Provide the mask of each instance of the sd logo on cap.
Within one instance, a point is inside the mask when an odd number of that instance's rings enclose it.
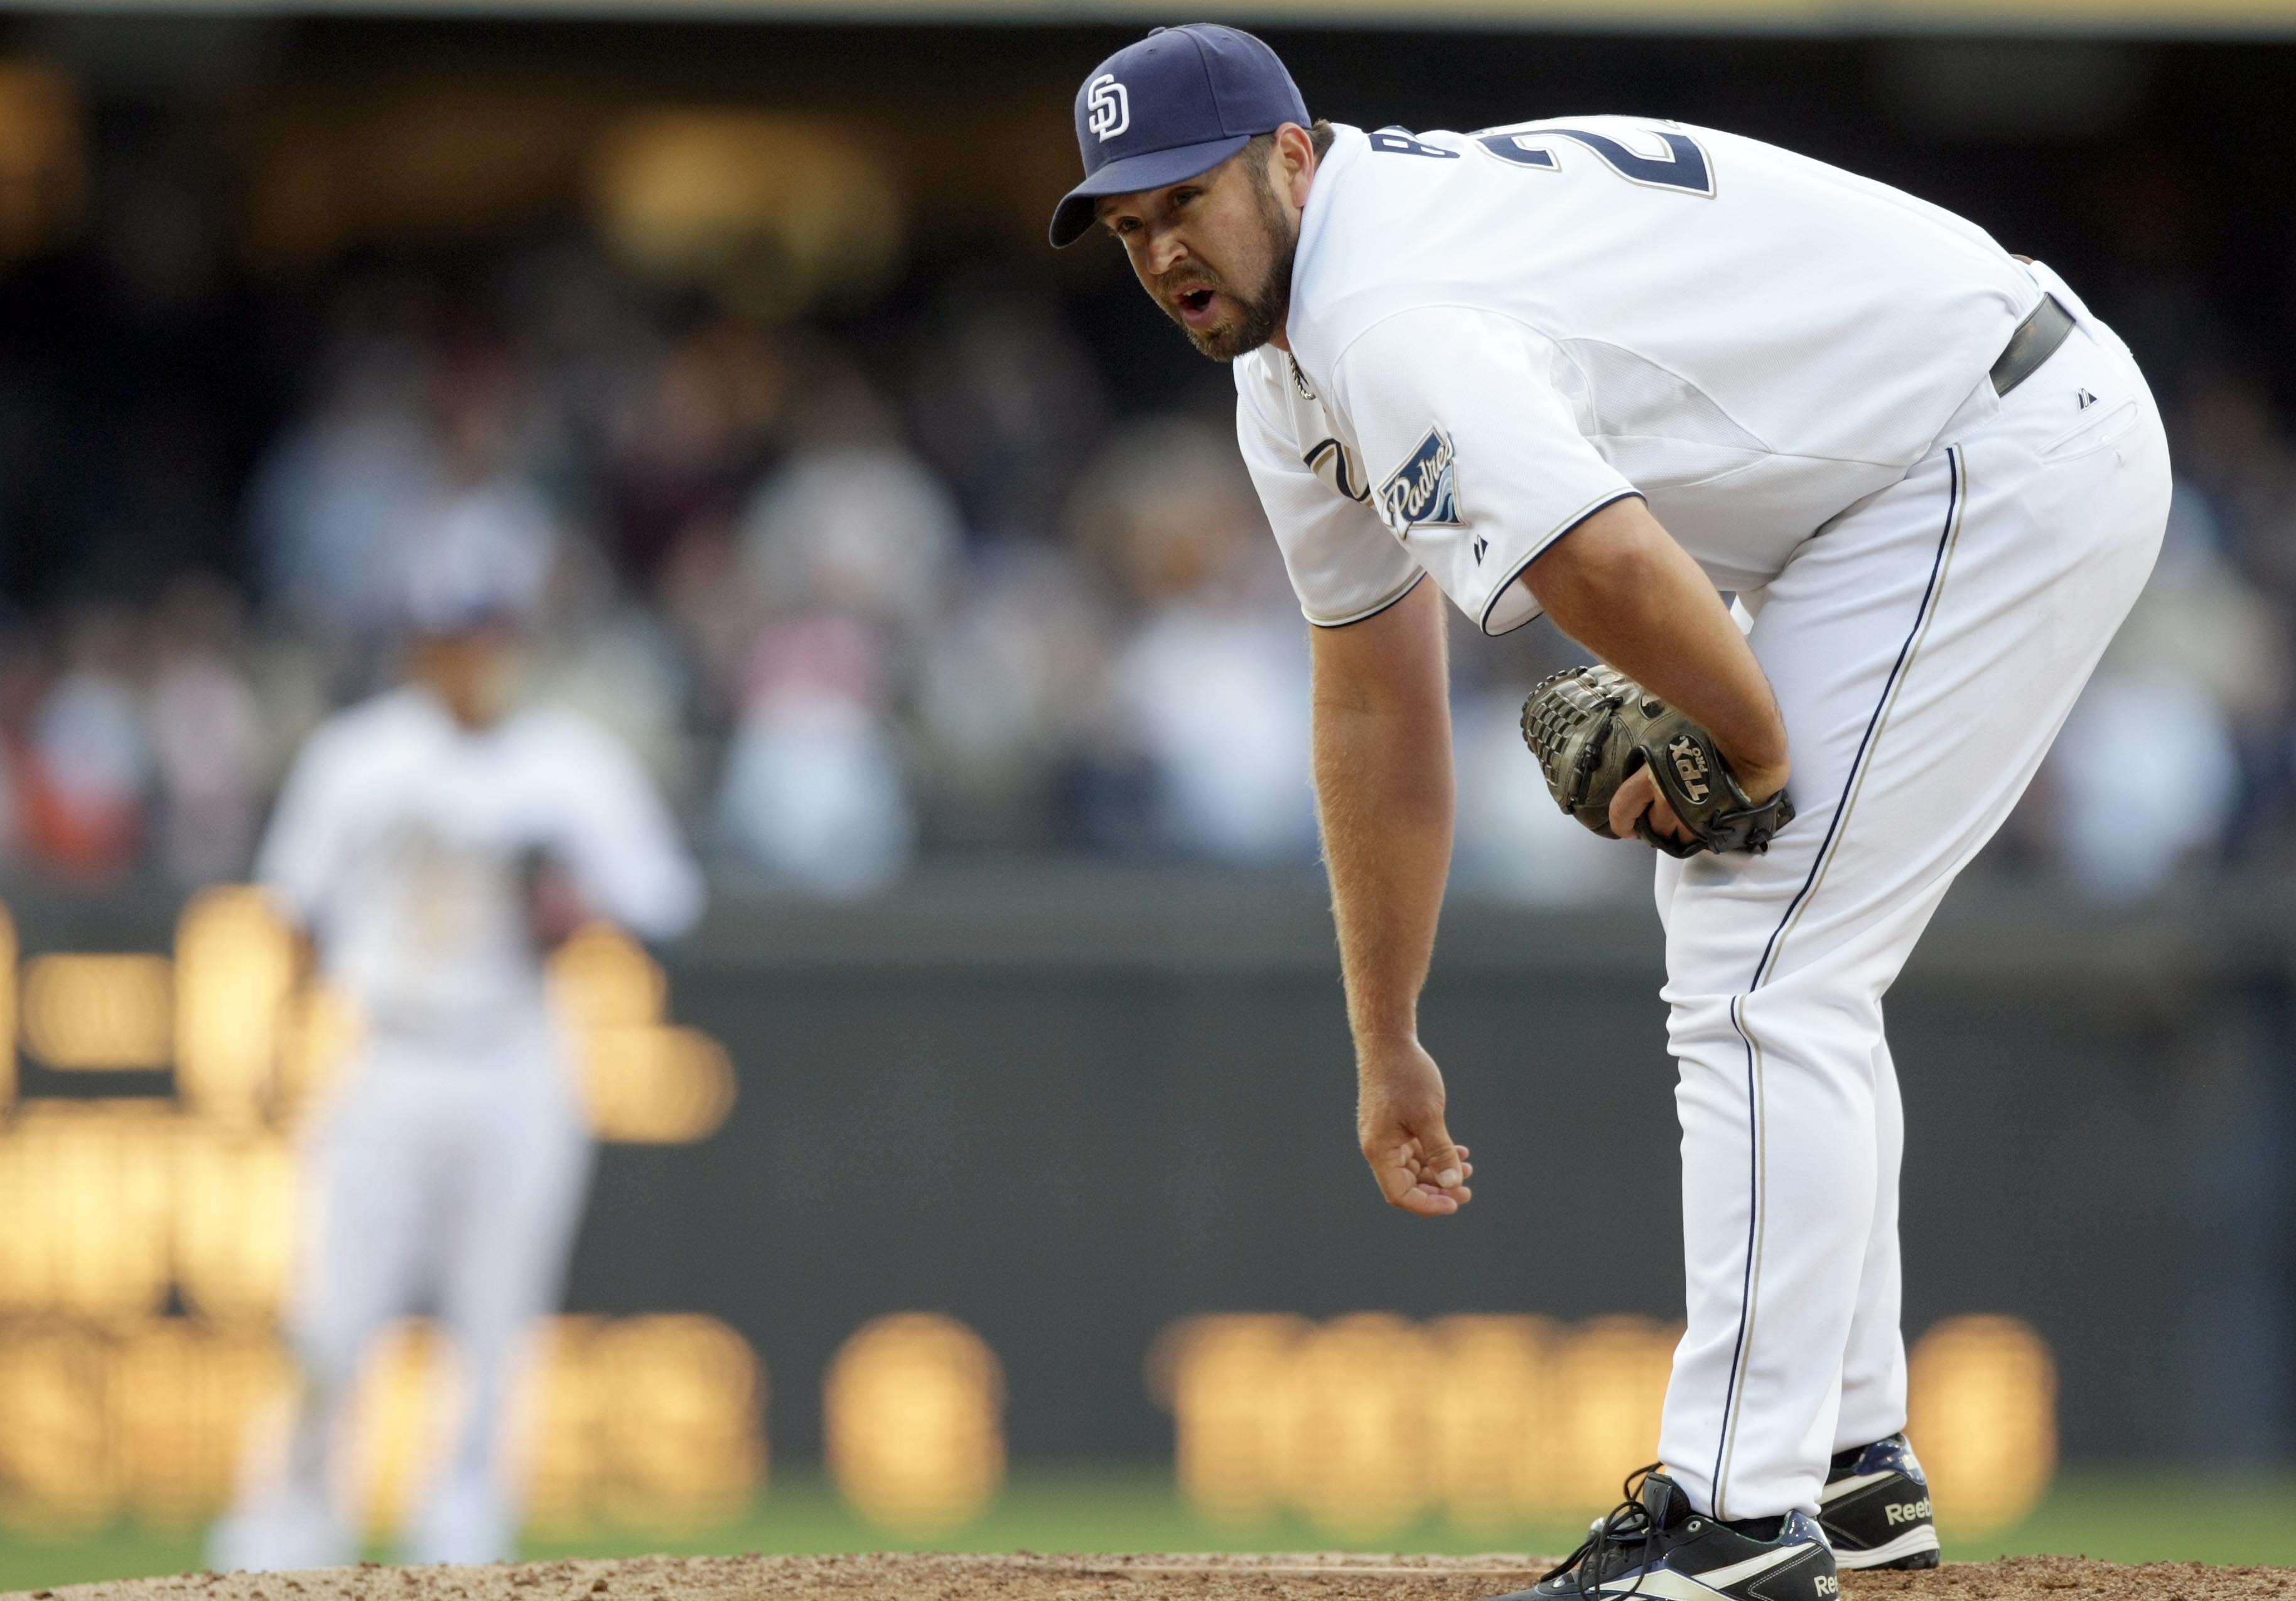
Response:
[[[1223,25],[1199,23],[1159,29],[1101,62],[1077,94],[1075,107],[1077,137],[1086,177],[1059,203],[1049,234],[1055,248],[1071,243],[1090,228],[1100,197],[1160,188],[1208,171],[1240,151],[1250,138],[1290,124],[1308,126],[1306,106],[1293,81],[1271,48],[1250,34]]]

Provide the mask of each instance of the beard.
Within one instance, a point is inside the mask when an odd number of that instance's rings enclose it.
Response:
[[[1230,362],[1267,343],[1286,319],[1298,243],[1297,234],[1290,229],[1265,170],[1255,164],[1251,168],[1257,209],[1271,261],[1266,275],[1254,291],[1249,292],[1232,284],[1216,270],[1202,263],[1176,270],[1174,275],[1196,286],[1211,288],[1226,295],[1237,310],[1232,318],[1201,330],[1189,327],[1160,291],[1157,300],[1200,353],[1218,362]]]

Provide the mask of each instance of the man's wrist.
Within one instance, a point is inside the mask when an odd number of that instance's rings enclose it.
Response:
[[[1415,1026],[1399,1025],[1375,1029],[1357,1029],[1354,1030],[1354,1041],[1359,1066],[1393,1059],[1399,1054],[1409,1054],[1417,1045]]]
[[[1791,762],[1784,758],[1770,761],[1741,759],[1726,751],[1723,754],[1732,774],[1749,800],[1759,804],[1784,788],[1791,776]]]

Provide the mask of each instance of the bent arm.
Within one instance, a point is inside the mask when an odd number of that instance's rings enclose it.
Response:
[[[1712,583],[1637,497],[1613,502],[1587,518],[1531,562],[1521,579],[1558,628],[1607,661],[1710,730],[1751,800],[1763,800],[1784,786],[1791,768],[1784,725],[1767,679]]]
[[[1445,1125],[1442,1077],[1417,1039],[1417,1003],[1430,965],[1451,851],[1454,796],[1442,599],[1435,586],[1423,583],[1388,609],[1362,622],[1313,631],[1315,779],[1357,1068],[1359,1143],[1390,1204],[1423,1215],[1447,1215],[1470,1198],[1464,1151],[1453,1145]]]
[[[671,940],[689,931],[704,908],[705,887],[675,819],[652,780],[628,749],[595,728],[570,722],[562,727],[559,751],[563,803],[560,843],[574,884],[591,910],[650,943]]]

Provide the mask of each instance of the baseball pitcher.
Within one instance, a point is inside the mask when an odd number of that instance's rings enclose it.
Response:
[[[1525,735],[1556,801],[1600,833],[1655,843],[1681,1129],[1687,1319],[1665,1404],[1659,1456],[1584,1546],[1528,1597],[1825,1601],[1842,1566],[1924,1566],[1939,1560],[1925,1483],[1907,1441],[1897,1221],[1903,1121],[1882,1001],[1944,892],[2013,807],[2153,563],[2169,500],[2169,459],[2154,402],[2123,343],[2049,267],[2009,254],[1977,226],[1904,193],[1751,139],[1661,120],[1593,115],[1426,134],[1313,122],[1280,61],[1248,34],[1198,24],[1158,31],[1102,62],[1077,94],[1074,123],[1087,177],[1058,207],[1052,242],[1112,234],[1151,296],[1204,355],[1234,364],[1240,440],[1313,634],[1316,778],[1358,1065],[1361,1146],[1390,1203],[1431,1217],[1468,1203],[1472,1167],[1447,1130],[1443,1079],[1415,1033],[1450,851],[1453,797],[1440,596],[1495,635],[1545,613],[1603,663],[1549,680],[1525,707]]]

